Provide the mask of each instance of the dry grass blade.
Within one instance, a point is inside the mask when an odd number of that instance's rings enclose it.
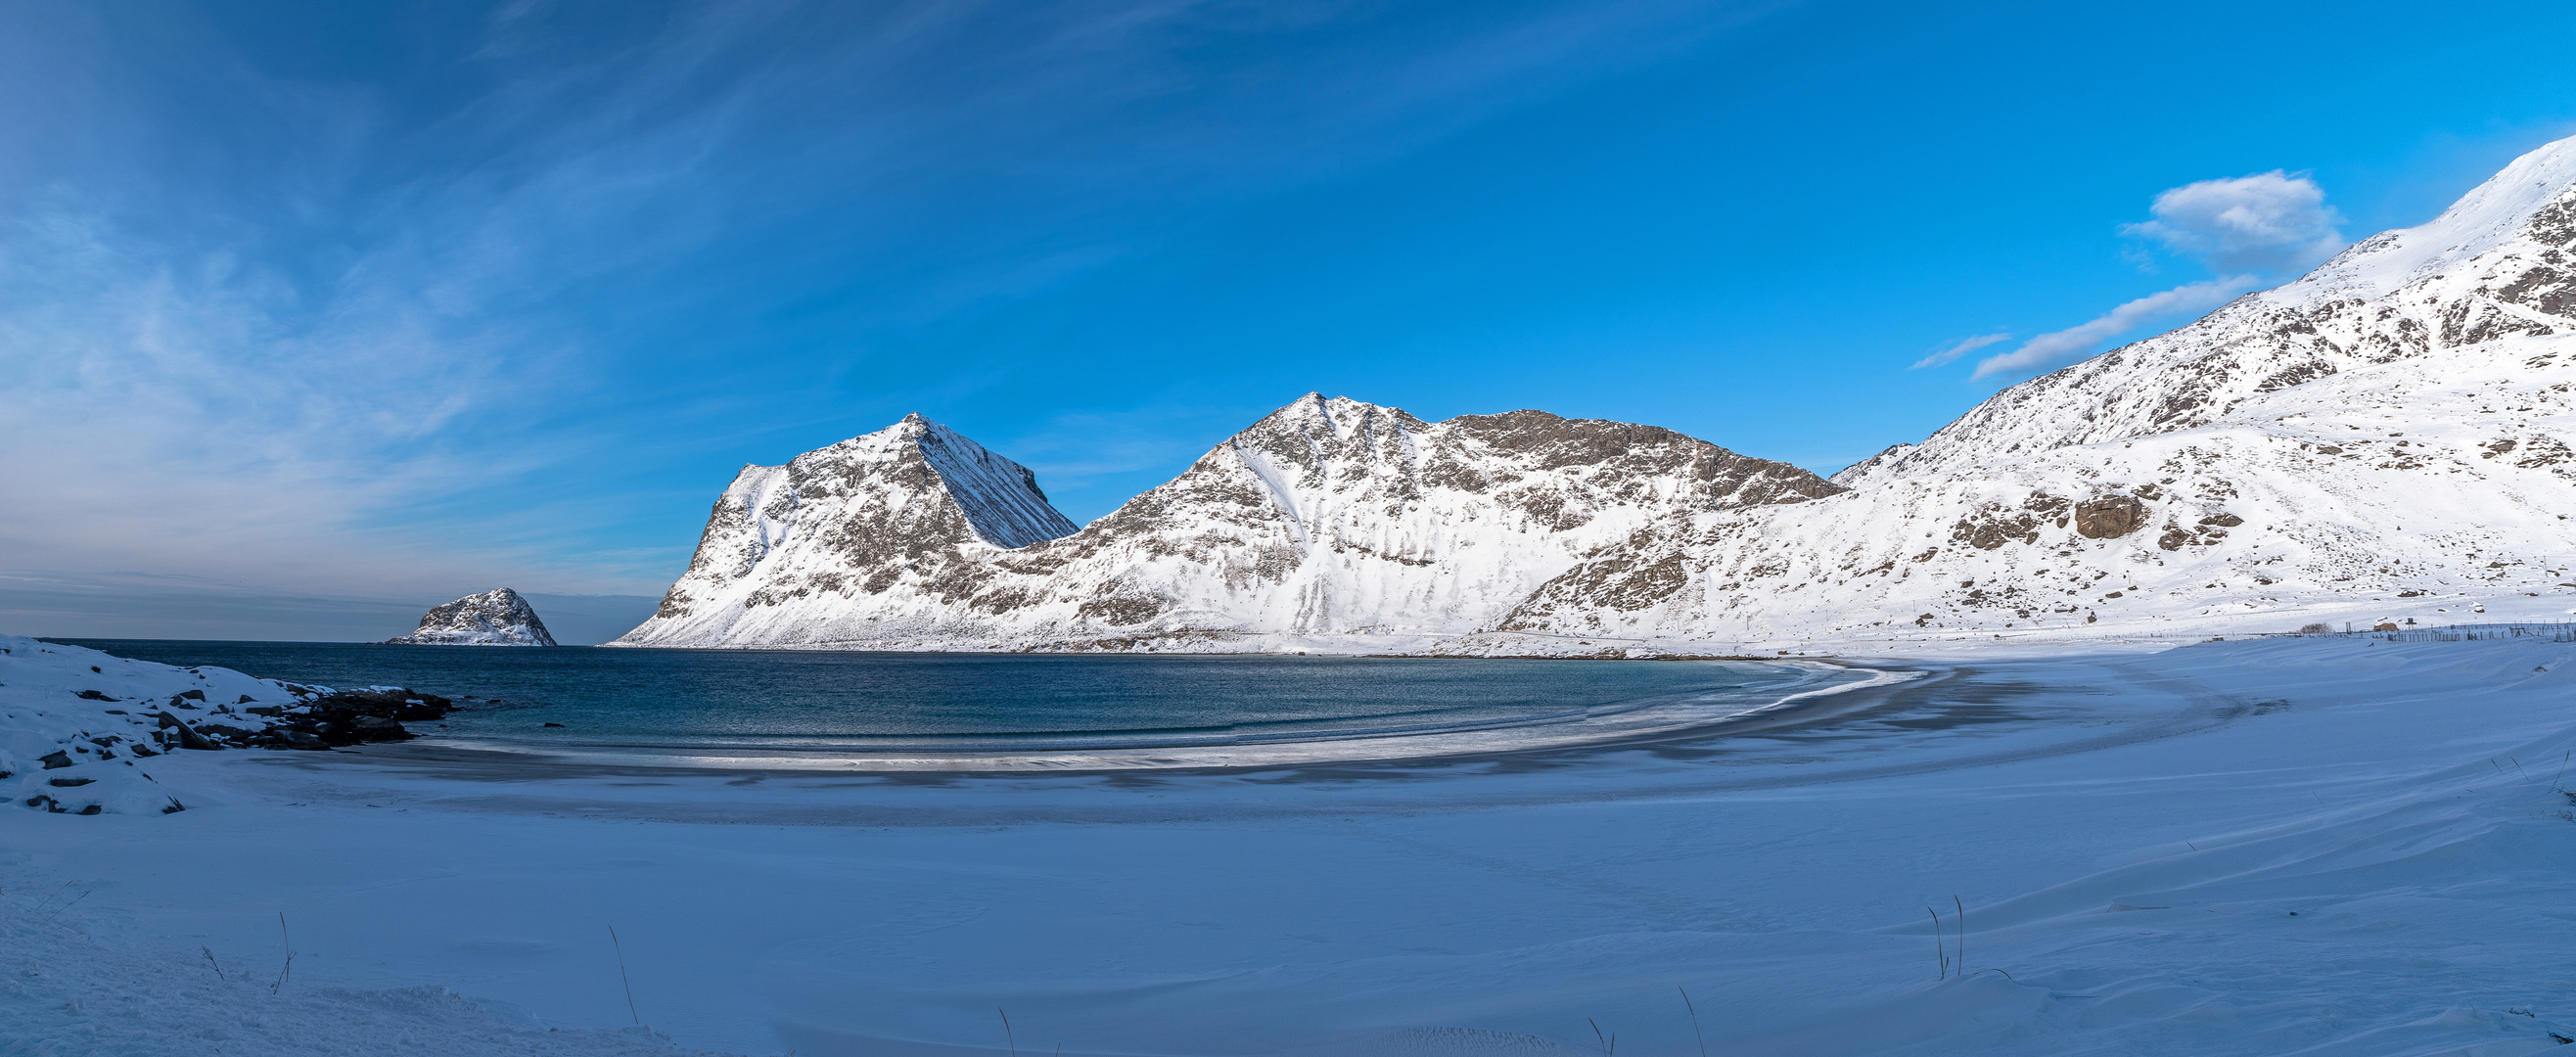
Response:
[[[1964,918],[1964,904],[1954,893],[1954,906],[1957,912],[1955,922],[1958,934],[1957,953],[1959,967],[1965,973],[1964,940],[1965,933]]]
[[[1680,988],[1677,984],[1677,990],[1681,993],[1694,1028],[1694,1035],[1697,1042],[1700,1057],[1706,1057],[1705,1041],[1696,1015],[1695,1008],[1688,996],[1686,989]]]
[[[622,945],[611,923],[608,929],[617,958],[621,975],[621,980],[630,1008],[630,1016],[636,1025],[640,1027],[640,1015],[637,1010],[632,994],[631,982],[622,955]]]
[[[285,948],[285,956],[278,979],[272,984],[272,995],[281,993],[283,985],[290,979],[293,956],[291,939],[283,913],[279,911],[282,944]]]

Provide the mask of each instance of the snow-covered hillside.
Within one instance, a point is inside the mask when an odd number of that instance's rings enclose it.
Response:
[[[1396,409],[1310,395],[1217,447],[1178,478],[1073,534],[1024,470],[919,417],[775,468],[749,467],[718,505],[694,560],[657,615],[621,644],[915,648],[1307,649],[1352,652],[1687,652],[2051,634],[2191,634],[2335,624],[2563,615],[2576,594],[2563,544],[2576,521],[2576,203],[2576,138],[2527,154],[2430,224],[2368,238],[2296,283],[2240,299],[2196,323],[2005,390],[1919,445],[1897,445],[1826,480],[1662,429],[1522,412],[1425,423]]]
[[[500,588],[439,605],[425,614],[415,632],[389,640],[386,644],[429,645],[553,646],[557,644],[531,606],[511,588]]]
[[[1915,448],[1897,447],[1834,477],[1853,490],[1812,508],[1700,519],[1687,534],[1637,540],[1606,552],[1543,589],[1500,627],[1561,635],[1700,638],[1745,642],[1844,642],[2045,632],[2291,630],[2306,623],[2458,622],[2483,607],[2522,618],[2565,614],[2576,595],[2566,543],[2576,531],[2576,355],[2576,138],[2527,154],[2429,225],[2368,238],[2299,282],[2239,300],[2199,322],[2005,390]]]
[[[1076,533],[1012,548],[1016,536],[986,531],[978,506],[1052,512],[1025,471],[916,416],[892,428],[800,457],[784,469],[749,467],[717,506],[691,566],[656,618],[619,641],[622,645],[1121,646],[1148,640],[1195,648],[1239,648],[1245,636],[1274,633],[1433,639],[1476,631],[1588,555],[1627,539],[1676,531],[1699,512],[1817,500],[1838,489],[1795,466],[1748,458],[1665,429],[1523,411],[1426,423],[1397,409],[1311,394],[1220,444],[1180,476]],[[1013,472],[982,475],[966,487],[921,452],[929,438]]]
[[[1838,480],[1852,485],[1935,473],[1968,473],[2049,449],[2160,434],[2219,422],[2251,399],[2363,367],[2410,359],[2446,360],[2455,350],[2508,337],[2576,332],[2576,137],[2525,154],[2426,226],[2382,233],[2356,244],[2303,278],[2276,289],[2246,295],[2195,323],[2011,387],[1912,448]]]
[[[1684,634],[1744,642],[1880,640],[2014,632],[2290,631],[2308,623],[2470,622],[2479,606],[2518,617],[2565,613],[2576,597],[2567,543],[2576,524],[2576,455],[2559,438],[2576,434],[2576,336],[2508,339],[2357,369],[2246,399],[2215,422],[2191,429],[2047,450],[1969,472],[1874,478],[1813,508],[1758,517],[1705,517],[1689,533],[1616,547],[1539,591],[1502,629],[1647,638]]]

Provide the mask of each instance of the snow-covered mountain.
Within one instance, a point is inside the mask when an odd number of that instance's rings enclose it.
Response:
[[[1838,491],[1811,472],[1744,456],[1665,429],[1520,411],[1426,423],[1397,409],[1310,394],[1214,448],[1180,476],[1077,532],[1049,507],[1027,471],[920,417],[771,467],[747,467],[714,511],[695,557],[656,617],[618,641],[626,645],[1074,646],[1140,643],[1221,648],[1258,635],[1452,636],[1477,631],[1589,555],[1635,536],[1674,532],[1705,511],[1810,501]],[[931,454],[934,448],[958,453],[959,473]]]
[[[2576,512],[2576,403],[2576,138],[2525,155],[2430,224],[2368,238],[2296,283],[2245,297],[2192,324],[2007,389],[1917,446],[1899,446],[1834,476],[1852,491],[1809,508],[1701,518],[1685,533],[1636,540],[1605,552],[1536,593],[1503,627],[1552,634],[1774,642],[2169,628],[2290,630],[2306,622],[2475,621],[2478,609],[2566,619]]]
[[[469,596],[432,608],[423,617],[416,632],[389,640],[385,644],[422,645],[550,646],[558,645],[531,606],[511,588],[502,588]]]
[[[1395,409],[1309,395],[1218,446],[1180,476],[1078,532],[1046,503],[1029,472],[920,417],[775,467],[748,467],[718,504],[689,571],[625,645],[1650,652],[2101,633],[2290,630],[2308,622],[2465,621],[2484,607],[2522,618],[2567,614],[2576,507],[2576,150],[2576,138],[2527,154],[2430,224],[2368,238],[2296,283],[2242,298],[2196,323],[2005,390],[1918,445],[1898,445],[1826,479],[1660,429],[1523,411],[1426,423]]]

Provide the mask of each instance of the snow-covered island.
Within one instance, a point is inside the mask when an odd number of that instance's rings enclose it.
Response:
[[[513,590],[505,587],[460,598],[427,611],[415,632],[388,640],[387,645],[557,646],[554,640],[530,604]]]

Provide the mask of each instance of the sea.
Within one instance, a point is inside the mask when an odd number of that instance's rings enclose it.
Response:
[[[411,724],[417,733],[453,740],[528,746],[757,750],[907,750],[1004,751],[1168,747],[1405,738],[1477,731],[1480,746],[1516,728],[1618,727],[1603,717],[1640,716],[1630,729],[1715,720],[1866,675],[1795,662],[1371,658],[1279,655],[1159,656],[408,646],[342,643],[57,639],[121,656],[182,666],[219,666],[262,677],[327,687],[398,686],[451,698],[459,707],[442,723]]]

